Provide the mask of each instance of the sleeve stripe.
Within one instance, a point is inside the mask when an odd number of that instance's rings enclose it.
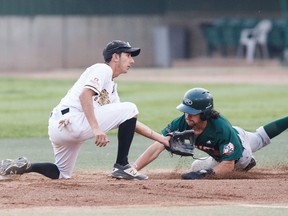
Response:
[[[86,88],[90,89],[96,93],[96,95],[100,95],[100,91],[93,86],[89,85],[85,85],[84,88]]]

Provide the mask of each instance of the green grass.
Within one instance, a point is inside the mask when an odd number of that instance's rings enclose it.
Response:
[[[72,81],[42,80],[16,79],[9,78],[5,79],[3,77],[0,81],[0,117],[1,121],[0,130],[0,138],[8,137],[12,138],[19,137],[42,137],[47,136],[47,127],[49,115],[52,109],[59,101],[73,83]]]
[[[60,100],[67,92],[74,82],[74,80],[38,80],[3,78],[0,81],[0,138],[46,137],[47,137],[47,127],[49,114],[54,106],[58,104]],[[261,85],[213,84],[205,84],[201,85],[197,85],[208,89],[214,94],[215,108],[227,117],[235,125],[241,126],[249,130],[253,130],[260,125],[287,114],[288,106],[287,100],[288,96],[287,85]],[[184,94],[187,90],[197,86],[193,84],[177,84],[134,82],[120,82],[118,87],[120,96],[122,101],[130,101],[136,103],[140,112],[138,119],[159,132],[171,119],[181,114],[175,107],[180,103]]]
[[[33,162],[53,162],[53,151],[48,138],[17,138],[15,139],[9,138],[7,139],[0,139],[0,159],[7,158],[15,158],[19,156],[26,156]],[[106,148],[99,148],[94,145],[92,140],[86,142],[83,146],[79,155],[76,166],[76,171],[79,170],[95,171],[100,170],[109,171],[115,162],[117,147],[116,135],[110,135],[111,142]],[[285,132],[274,139],[271,144],[264,148],[254,154],[257,160],[257,168],[265,168],[288,164],[288,157],[286,157],[288,150],[287,139],[288,141],[288,132]],[[159,157],[145,168],[146,171],[155,169],[188,170],[193,160],[191,157],[182,157],[175,155],[172,157],[168,152],[164,151]],[[138,135],[136,135],[131,148],[129,156],[130,162],[135,161],[153,141]],[[195,157],[207,156],[203,152],[196,150]]]
[[[159,131],[174,118],[181,114],[175,107],[181,102],[184,94],[188,89],[201,86],[210,90],[214,96],[215,108],[228,118],[233,125],[237,125],[249,130],[254,130],[261,125],[280,117],[287,115],[288,105],[287,101],[288,93],[286,85],[263,85],[211,84],[176,84],[133,82],[120,82],[118,88],[122,101],[130,101],[136,103],[140,112],[138,119],[157,131]],[[50,112],[70,88],[74,82],[73,80],[39,80],[3,78],[0,81],[0,116],[1,120],[0,129],[0,158],[15,157],[22,155],[29,157],[33,161],[53,161],[53,152],[47,134],[47,125]],[[108,147],[99,149],[95,147],[92,140],[84,144],[77,163],[77,169],[93,170],[98,169],[110,169],[116,157],[117,142],[115,130],[109,133],[111,142]],[[273,144],[256,153],[259,164],[264,166],[288,162],[285,152],[288,152],[287,142],[288,132],[286,131],[273,140]],[[181,158],[175,155],[172,159],[164,153],[160,158],[148,166],[148,168],[173,168],[181,166],[187,167],[191,162],[192,158]],[[136,135],[130,154],[130,161],[134,161],[153,141]],[[202,152],[197,152],[197,156],[203,156]]]
[[[270,206],[260,205],[228,205],[222,204],[224,205],[212,206],[191,206],[173,206],[167,207],[163,206],[159,207],[133,207],[127,208],[121,207],[109,207],[111,208],[103,207],[87,207],[83,208],[69,207],[59,207],[57,208],[53,207],[45,208],[17,209],[6,211],[4,210],[0,211],[2,216],[49,216],[51,215],[56,216],[61,216],[80,215],[84,216],[113,215],[123,215],[127,216],[142,215],[153,215],[162,216],[171,215],[175,216],[190,215],[189,212],[194,216],[212,215],[217,216],[219,215],[224,216],[231,216],[231,212],[233,212],[233,216],[261,216],[266,215],[281,216],[286,215],[287,211],[287,206],[281,205]]]

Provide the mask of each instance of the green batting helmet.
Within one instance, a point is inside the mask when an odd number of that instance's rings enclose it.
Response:
[[[207,90],[203,88],[194,88],[189,90],[184,94],[184,98],[183,99],[182,104],[178,105],[176,108],[182,112],[194,115],[201,114],[201,119],[203,120],[207,120],[211,115],[211,113],[213,109],[213,97],[211,93]]]

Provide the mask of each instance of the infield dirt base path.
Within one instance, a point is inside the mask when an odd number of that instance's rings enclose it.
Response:
[[[253,66],[236,67],[228,66],[206,66],[170,68],[133,68],[129,70],[127,74],[121,75],[115,79],[118,81],[133,81],[162,82],[204,83],[246,83],[269,84],[288,84],[288,67],[274,66],[267,66],[263,67]],[[80,75],[84,72],[85,68],[81,69],[58,70],[42,71],[20,71],[0,72],[0,77],[13,77],[24,78],[47,79],[78,79]]]
[[[1,192],[0,193],[0,209],[24,208],[39,207],[59,207],[64,206],[68,207],[93,206],[120,206],[124,207],[133,206],[188,206],[242,204],[284,205],[288,203],[288,168],[281,168],[268,170],[260,169],[255,169],[249,173],[235,173],[222,179],[192,180],[180,180],[180,173],[169,171],[152,171],[147,173],[151,179],[144,181],[137,181],[119,180],[111,178],[108,173],[102,172],[76,172],[73,178],[68,180],[51,180],[36,174],[28,174],[21,176],[18,180],[10,181],[0,181]]]

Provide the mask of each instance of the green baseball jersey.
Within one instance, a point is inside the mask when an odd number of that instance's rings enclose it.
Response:
[[[220,162],[224,160],[238,160],[242,155],[243,149],[242,144],[237,134],[238,133],[232,126],[229,121],[224,118],[223,116],[219,116],[217,119],[211,118],[207,120],[207,124],[205,128],[201,134],[197,138],[196,136],[195,146],[199,149],[205,152],[211,156],[217,161]],[[184,113],[183,115],[175,119],[162,130],[162,134],[166,136],[168,132],[169,133],[175,131],[182,131],[192,129],[186,122]]]

